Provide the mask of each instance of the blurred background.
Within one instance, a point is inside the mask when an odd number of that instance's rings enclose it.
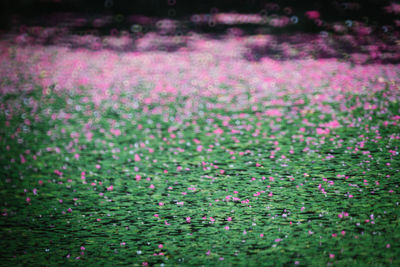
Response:
[[[172,43],[156,48],[171,52],[187,45],[184,38],[195,33],[207,34],[212,38],[219,38],[223,35],[243,36],[272,34],[273,41],[262,45],[249,45],[250,51],[243,56],[249,60],[257,60],[266,56],[281,59],[303,58],[307,55],[316,58],[336,58],[349,59],[358,63],[395,63],[399,61],[398,46],[400,19],[400,4],[392,1],[380,0],[356,1],[288,1],[238,0],[198,1],[166,0],[140,0],[136,1],[120,0],[87,1],[71,0],[19,0],[15,1],[1,1],[0,6],[1,12],[0,25],[2,39],[8,38],[19,44],[30,43],[45,45],[66,45],[70,47],[81,47],[90,46],[97,49],[107,48],[103,38],[110,35],[117,38],[123,37],[132,40],[124,45],[108,45],[108,48],[127,51],[142,51],[134,41],[152,32],[160,36],[176,37]],[[93,35],[92,45],[73,42],[72,35]],[[284,52],[285,46],[301,51],[290,53]],[[311,42],[318,51],[309,52],[307,46]],[[329,41],[321,41],[320,38],[329,38]],[[93,42],[99,43],[93,46]]]

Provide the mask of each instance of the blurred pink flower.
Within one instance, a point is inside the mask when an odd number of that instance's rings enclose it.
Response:
[[[308,17],[307,18],[314,20],[314,19],[318,19],[320,18],[320,14],[319,11],[313,10],[309,10],[311,11],[308,11],[304,14]]]

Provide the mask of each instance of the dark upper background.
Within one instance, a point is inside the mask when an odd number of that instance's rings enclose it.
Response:
[[[384,8],[394,2],[385,0],[348,0],[324,1],[264,0],[202,0],[198,1],[186,0],[75,0],[0,0],[1,29],[9,29],[12,25],[12,18],[17,15],[20,23],[29,24],[45,24],[51,22],[44,20],[40,21],[41,16],[53,13],[67,12],[91,15],[92,14],[122,15],[137,14],[152,17],[161,17],[175,19],[184,19],[199,13],[205,14],[215,12],[224,12],[251,13],[284,15],[286,6],[292,8],[292,15],[299,16],[299,23],[287,30],[310,32],[322,30],[303,18],[306,11],[313,10],[319,11],[323,20],[327,22],[351,20],[368,21],[368,24],[376,26],[393,25],[393,20],[398,16],[394,13],[387,13]],[[126,26],[122,21],[117,25],[112,25],[122,28]]]
[[[400,63],[400,5],[399,1],[379,0],[337,0],[333,1],[297,0],[186,0],[18,0],[0,0],[0,38],[5,38],[13,34],[29,36],[33,43],[44,45],[55,44],[56,34],[46,32],[44,39],[40,32],[45,28],[67,29],[68,34],[93,35],[99,37],[123,33],[128,33],[133,41],[133,46],[122,48],[107,48],[109,49],[136,50],[135,40],[150,32],[157,32],[164,36],[187,35],[193,32],[207,33],[212,38],[218,38],[228,32],[238,32],[245,35],[263,33],[272,34],[277,46],[270,42],[263,46],[250,46],[250,55],[243,55],[250,60],[258,60],[265,56],[273,56],[280,59],[304,58],[304,54],[300,53],[296,56],[288,56],[284,47],[287,43],[291,47],[317,58],[334,58],[365,57],[361,60],[356,58],[355,62],[374,63]],[[211,16],[219,13],[257,14],[269,19],[273,18],[278,25],[236,22],[232,24],[222,23],[210,24]],[[157,23],[166,19],[178,22],[178,27],[172,31],[165,33],[159,31]],[[173,52],[187,44],[183,42],[179,44],[163,44],[151,49]],[[70,47],[83,47],[91,49],[90,45],[73,43],[73,38],[64,38],[63,42]],[[310,49],[308,45],[320,42],[321,36],[327,36],[328,33],[331,39],[323,39],[321,49]],[[202,13],[202,22],[193,22],[192,17]],[[136,32],[133,27],[139,26],[141,32]],[[103,19],[106,23],[95,24]],[[57,34],[63,35],[64,31],[59,30]],[[286,23],[279,24],[286,19]],[[22,43],[26,42],[23,36]],[[36,26],[39,30],[33,30]],[[296,22],[290,21],[295,18]],[[310,10],[314,16],[310,15]]]

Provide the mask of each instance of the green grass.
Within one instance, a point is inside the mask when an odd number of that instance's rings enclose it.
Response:
[[[386,113],[358,108],[351,111],[341,110],[337,102],[329,104],[344,127],[333,130],[323,138],[314,131],[316,127],[304,125],[303,119],[316,124],[330,121],[333,117],[312,106],[305,95],[305,105],[279,108],[284,115],[281,120],[250,110],[204,109],[191,117],[180,116],[179,104],[167,105],[167,115],[144,113],[141,106],[134,108],[117,101],[104,102],[98,108],[91,102],[83,103],[85,95],[53,93],[43,95],[40,87],[28,94],[3,96],[0,120],[0,202],[3,215],[0,220],[1,253],[2,263],[7,266],[91,266],[140,266],[146,261],[149,265],[240,266],[282,266],[298,264],[302,266],[321,266],[330,263],[340,266],[365,266],[400,265],[400,222],[399,159],[387,152],[398,149],[400,141],[390,136],[399,136],[399,125],[382,125],[399,111],[399,102],[386,102],[382,95],[377,96]],[[230,116],[230,126],[224,126],[218,115]],[[219,135],[212,133],[217,125],[225,132]],[[110,129],[120,129],[121,135],[115,136]],[[198,139],[203,147],[200,152],[194,139]],[[270,159],[271,151],[277,147],[275,157]],[[372,101],[366,96],[358,96],[363,101]],[[90,141],[86,135],[89,131],[94,135]],[[65,120],[63,114],[71,114],[71,118]],[[168,118],[182,117],[182,122]],[[361,141],[366,142],[362,148],[357,144]],[[348,120],[357,122],[352,128]],[[135,154],[139,155],[141,161],[135,161]],[[259,104],[259,110],[268,109]],[[252,136],[257,128],[260,134]],[[318,190],[320,184],[326,192]],[[240,133],[230,133],[233,128]],[[241,201],[231,201],[235,196]],[[302,115],[301,110],[310,110]],[[303,126],[306,132],[298,131]],[[177,130],[168,131],[171,126]]]

